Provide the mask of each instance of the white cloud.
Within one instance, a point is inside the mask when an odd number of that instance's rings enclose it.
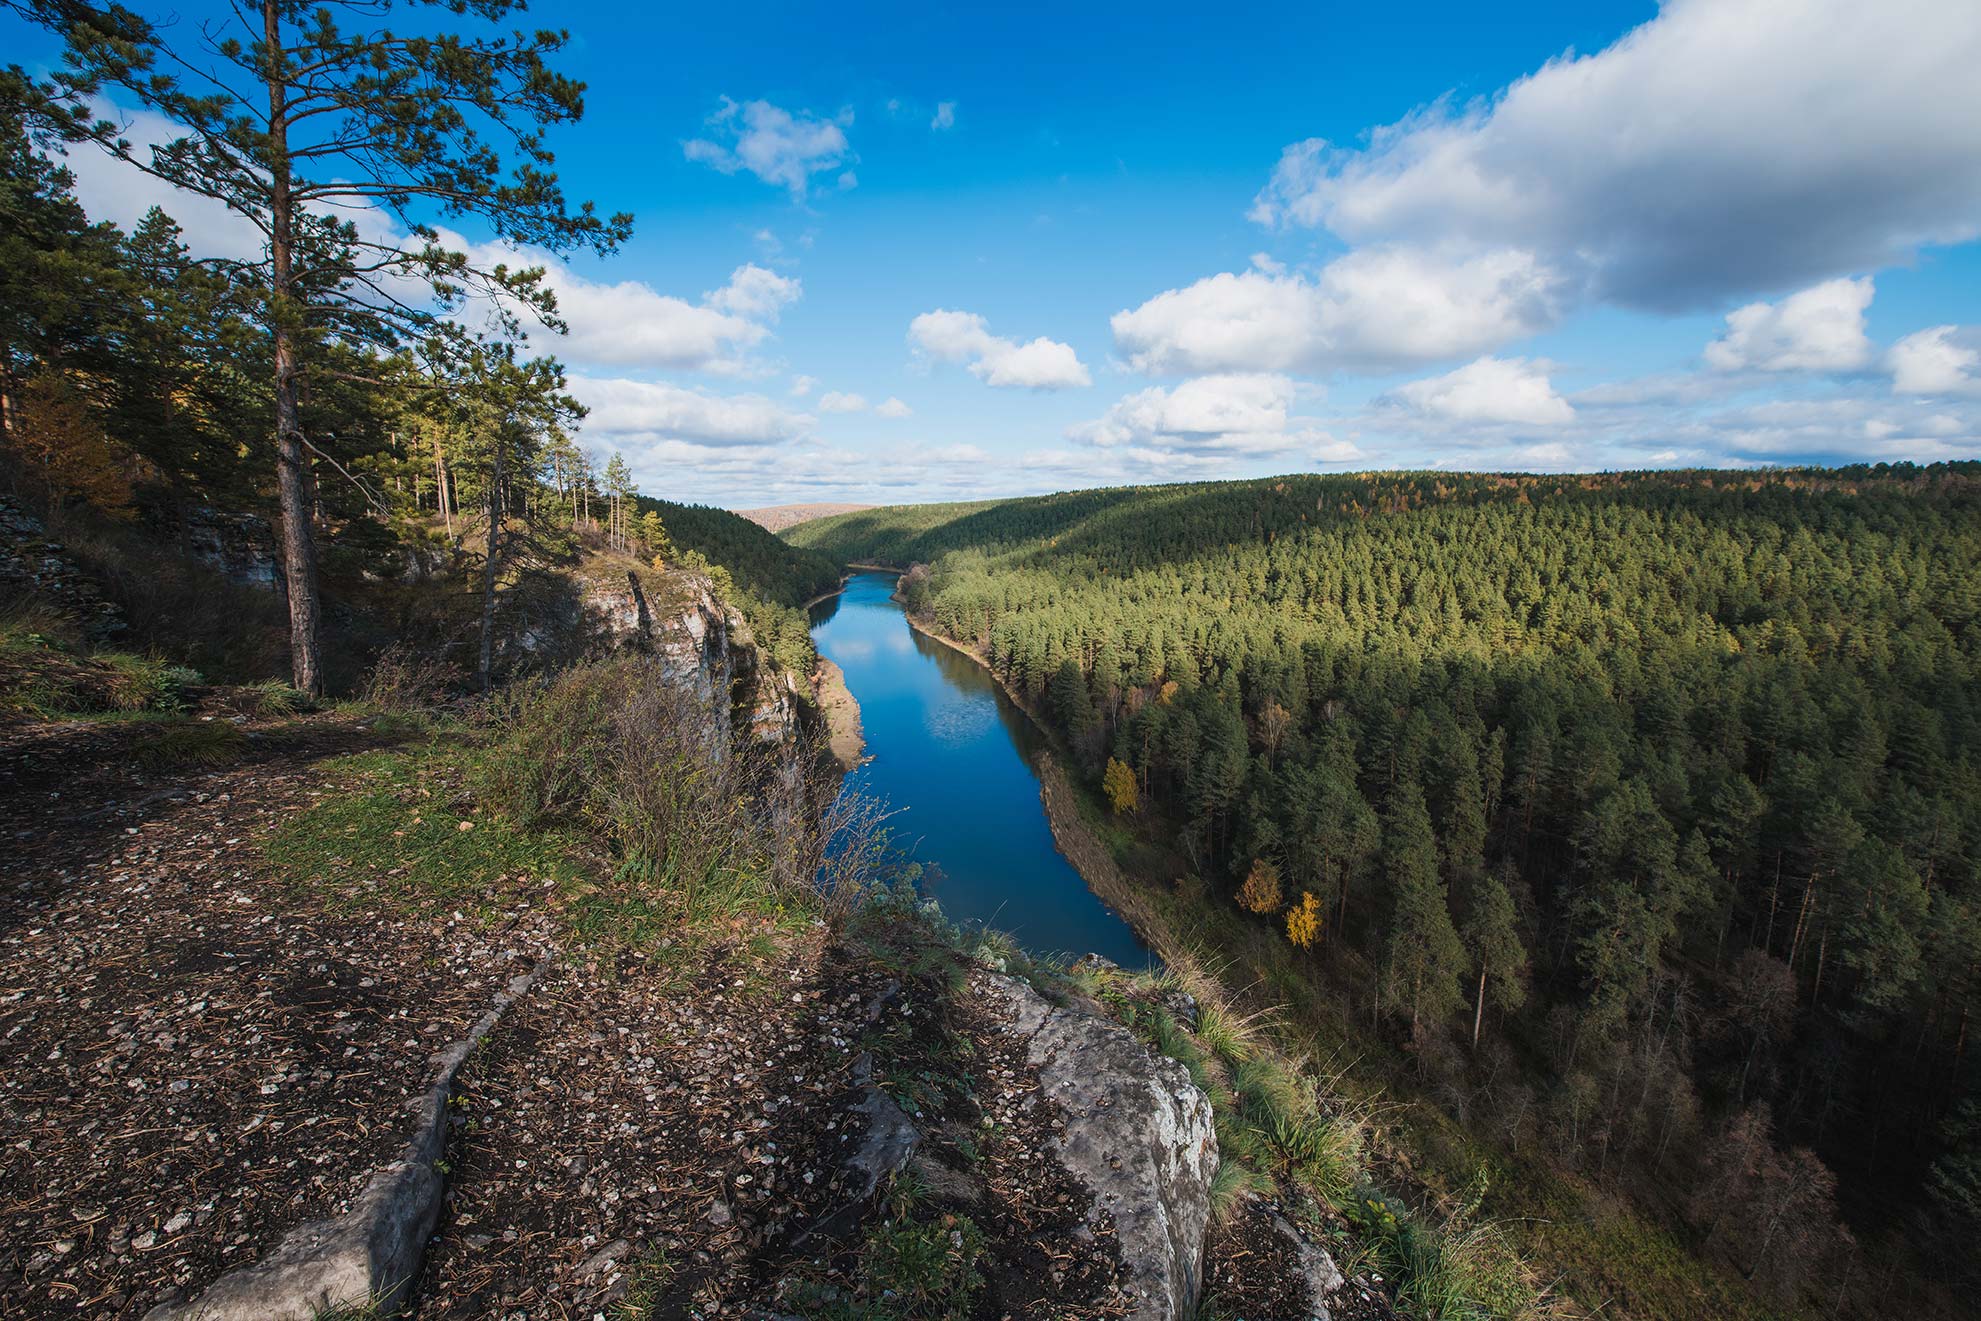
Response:
[[[706,305],[744,317],[775,321],[784,307],[799,299],[802,287],[797,279],[783,276],[763,267],[751,263],[735,269],[725,287],[703,294]]]
[[[789,391],[791,396],[801,398],[807,396],[819,383],[817,378],[807,375],[799,375],[793,378]]]
[[[1952,325],[1942,325],[1908,335],[1892,347],[1887,356],[1894,393],[1912,395],[1958,395],[1981,394],[1981,350],[1968,343],[1957,342],[1962,328]]]
[[[857,393],[828,391],[818,399],[818,407],[821,412],[830,413],[852,413],[864,411],[868,408],[867,400]]]
[[[930,122],[930,128],[935,131],[943,131],[953,128],[955,123],[955,112],[957,103],[953,101],[938,102],[936,110]]]
[[[1729,313],[1725,335],[1706,346],[1706,363],[1721,371],[1746,370],[1839,372],[1860,369],[1872,360],[1872,346],[1865,333],[1865,312],[1874,297],[1872,278],[1829,280],[1775,303],[1755,302]]]
[[[1216,275],[1161,294],[1111,319],[1117,346],[1135,369],[1148,372],[1383,370],[1475,354],[1543,330],[1558,315],[1555,280],[1526,254],[1509,250],[1453,258],[1405,247],[1380,247],[1353,252],[1330,263],[1314,278],[1280,274],[1268,268]]]
[[[59,160],[75,175],[74,193],[93,222],[109,221],[130,233],[153,205],[161,208],[181,226],[186,244],[195,257],[223,257],[254,262],[266,254],[267,240],[253,223],[212,198],[178,189],[112,156],[91,144],[75,145]],[[151,111],[127,111],[103,101],[92,105],[92,113],[125,124],[123,135],[142,153],[184,136],[184,130],[168,119]]]
[[[899,398],[891,396],[875,407],[876,415],[890,419],[900,419],[912,415],[913,409]]]
[[[1170,388],[1151,387],[1122,398],[1099,419],[1068,429],[1068,439],[1106,450],[1122,450],[1139,459],[1160,462],[1187,456],[1220,464],[1235,458],[1303,451],[1326,461],[1343,461],[1358,456],[1353,446],[1340,442],[1291,415],[1296,396],[1296,384],[1286,376],[1267,374],[1226,374],[1194,378]]]
[[[561,340],[545,337],[550,348],[570,360],[590,364],[695,370],[732,375],[756,370],[748,352],[768,338],[782,308],[801,296],[801,283],[750,263],[737,268],[723,287],[706,293],[699,304],[658,292],[644,282],[630,280],[609,284],[588,280],[548,254],[493,245],[474,246],[476,260],[543,264],[570,334]]]
[[[921,353],[938,361],[967,363],[971,372],[990,386],[1046,390],[1090,386],[1091,376],[1070,345],[1041,337],[1022,343],[990,334],[984,317],[971,313],[940,309],[914,317],[909,329],[909,342]]]
[[[844,130],[854,122],[850,108],[826,119],[805,111],[794,113],[762,100],[741,103],[724,96],[717,111],[707,121],[713,136],[683,142],[686,159],[708,164],[727,175],[747,171],[763,181],[787,189],[795,201],[804,199],[813,175],[838,170],[854,158]],[[843,190],[857,185],[857,177],[848,170],[840,174],[836,185]]]
[[[663,383],[574,375],[569,378],[570,392],[590,410],[580,427],[586,440],[609,438],[620,441],[674,441],[698,447],[720,447],[776,444],[798,438],[808,430],[812,419],[758,394],[725,396]]]
[[[1981,5],[1930,0],[1667,0],[1657,16],[1595,55],[1563,54],[1490,99],[1459,107],[1442,101],[1372,133],[1365,148],[1342,148],[1317,139],[1289,146],[1252,212],[1261,222],[1325,227],[1349,243],[1452,243],[1524,250],[1598,297],[1661,310],[1707,306],[1731,296],[1777,291],[1908,260],[1923,245],[1963,241],[1981,230]]]
[[[1513,424],[1554,427],[1572,421],[1575,410],[1552,388],[1545,363],[1531,360],[1483,357],[1443,376],[1408,383],[1392,392],[1393,400],[1423,416],[1464,423]]]
[[[1545,470],[1568,470],[1577,465],[1578,453],[1567,444],[1560,442],[1545,442],[1522,447],[1513,451],[1514,457],[1522,468]]]

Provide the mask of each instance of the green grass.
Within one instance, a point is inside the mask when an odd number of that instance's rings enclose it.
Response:
[[[850,1293],[813,1284],[800,1287],[796,1301],[799,1314],[820,1321],[964,1321],[972,1315],[985,1281],[977,1266],[986,1242],[982,1229],[968,1216],[922,1208],[922,1188],[911,1172],[894,1178],[887,1200],[887,1214],[867,1228],[860,1245]]]
[[[0,708],[42,718],[96,715],[136,715],[179,711],[186,705],[186,690],[201,684],[201,675],[161,660],[119,652],[84,654],[38,632],[6,629],[0,621]]]
[[[663,1248],[631,1268],[631,1277],[623,1295],[610,1313],[613,1321],[656,1321],[674,1301],[669,1291],[677,1271]]]
[[[477,808],[462,786],[470,750],[437,744],[422,749],[369,752],[327,763],[325,770],[340,787],[303,813],[289,819],[264,846],[265,856],[285,878],[347,904],[368,904],[382,899],[425,911],[455,907],[482,911],[524,883],[550,881],[553,891],[569,893],[581,879],[572,841],[554,832],[526,832]]]

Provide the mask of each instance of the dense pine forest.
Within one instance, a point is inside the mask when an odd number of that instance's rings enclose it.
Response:
[[[1046,713],[1120,814],[1166,821],[1208,896],[1305,949],[1344,1004],[1404,1049],[1417,1079],[1487,1136],[1671,1206],[1778,1297],[1834,1286],[1854,1259],[1849,1238],[1911,1243],[1951,1282],[1968,1273],[1981,1205],[1981,1073],[1970,1045],[1981,966],[1981,468],[1959,464],[1749,473],[1697,472],[1576,477],[1408,475],[1320,477],[1086,492],[998,503],[877,509],[801,524],[785,536],[843,559],[922,565],[903,580],[912,610],[979,652],[1006,683]]]

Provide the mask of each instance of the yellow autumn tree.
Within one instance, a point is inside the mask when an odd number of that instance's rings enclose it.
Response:
[[[40,487],[52,505],[78,498],[103,513],[120,518],[131,517],[133,456],[104,432],[73,385],[55,373],[43,373],[28,381],[14,402],[14,420],[8,437],[25,480]]]
[[[1310,891],[1303,891],[1302,900],[1286,914],[1287,935],[1290,942],[1298,948],[1305,949],[1311,947],[1319,937],[1321,926],[1321,913],[1319,899]]]
[[[1279,910],[1283,900],[1280,874],[1275,864],[1267,859],[1261,858],[1254,861],[1238,894],[1239,905],[1248,911],[1258,914],[1270,914]]]
[[[1106,766],[1103,779],[1103,788],[1112,809],[1117,814],[1134,813],[1138,807],[1138,789],[1135,776],[1131,768],[1120,760],[1111,757]]]

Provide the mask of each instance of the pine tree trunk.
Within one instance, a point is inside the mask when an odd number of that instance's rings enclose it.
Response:
[[[493,468],[487,499],[489,525],[486,545],[480,647],[479,684],[484,693],[490,689],[492,666],[493,618],[500,532],[503,512],[501,492],[506,446],[499,426],[496,433]]]
[[[435,434],[434,445],[438,502],[450,541],[454,534],[453,514],[454,510],[444,453],[439,436]]]
[[[1486,966],[1482,963],[1479,978],[1475,1010],[1475,1018],[1472,1033],[1472,1049],[1476,1054],[1483,1017],[1483,1000],[1486,987],[1487,973]]]
[[[271,172],[270,246],[272,267],[270,317],[273,337],[279,502],[283,526],[284,567],[288,597],[293,687],[314,697],[325,692],[319,642],[319,594],[317,553],[310,511],[312,485],[300,419],[300,374],[292,304],[294,215],[289,164],[286,154],[286,91],[278,7],[274,0],[265,0],[262,7],[267,46]]]

